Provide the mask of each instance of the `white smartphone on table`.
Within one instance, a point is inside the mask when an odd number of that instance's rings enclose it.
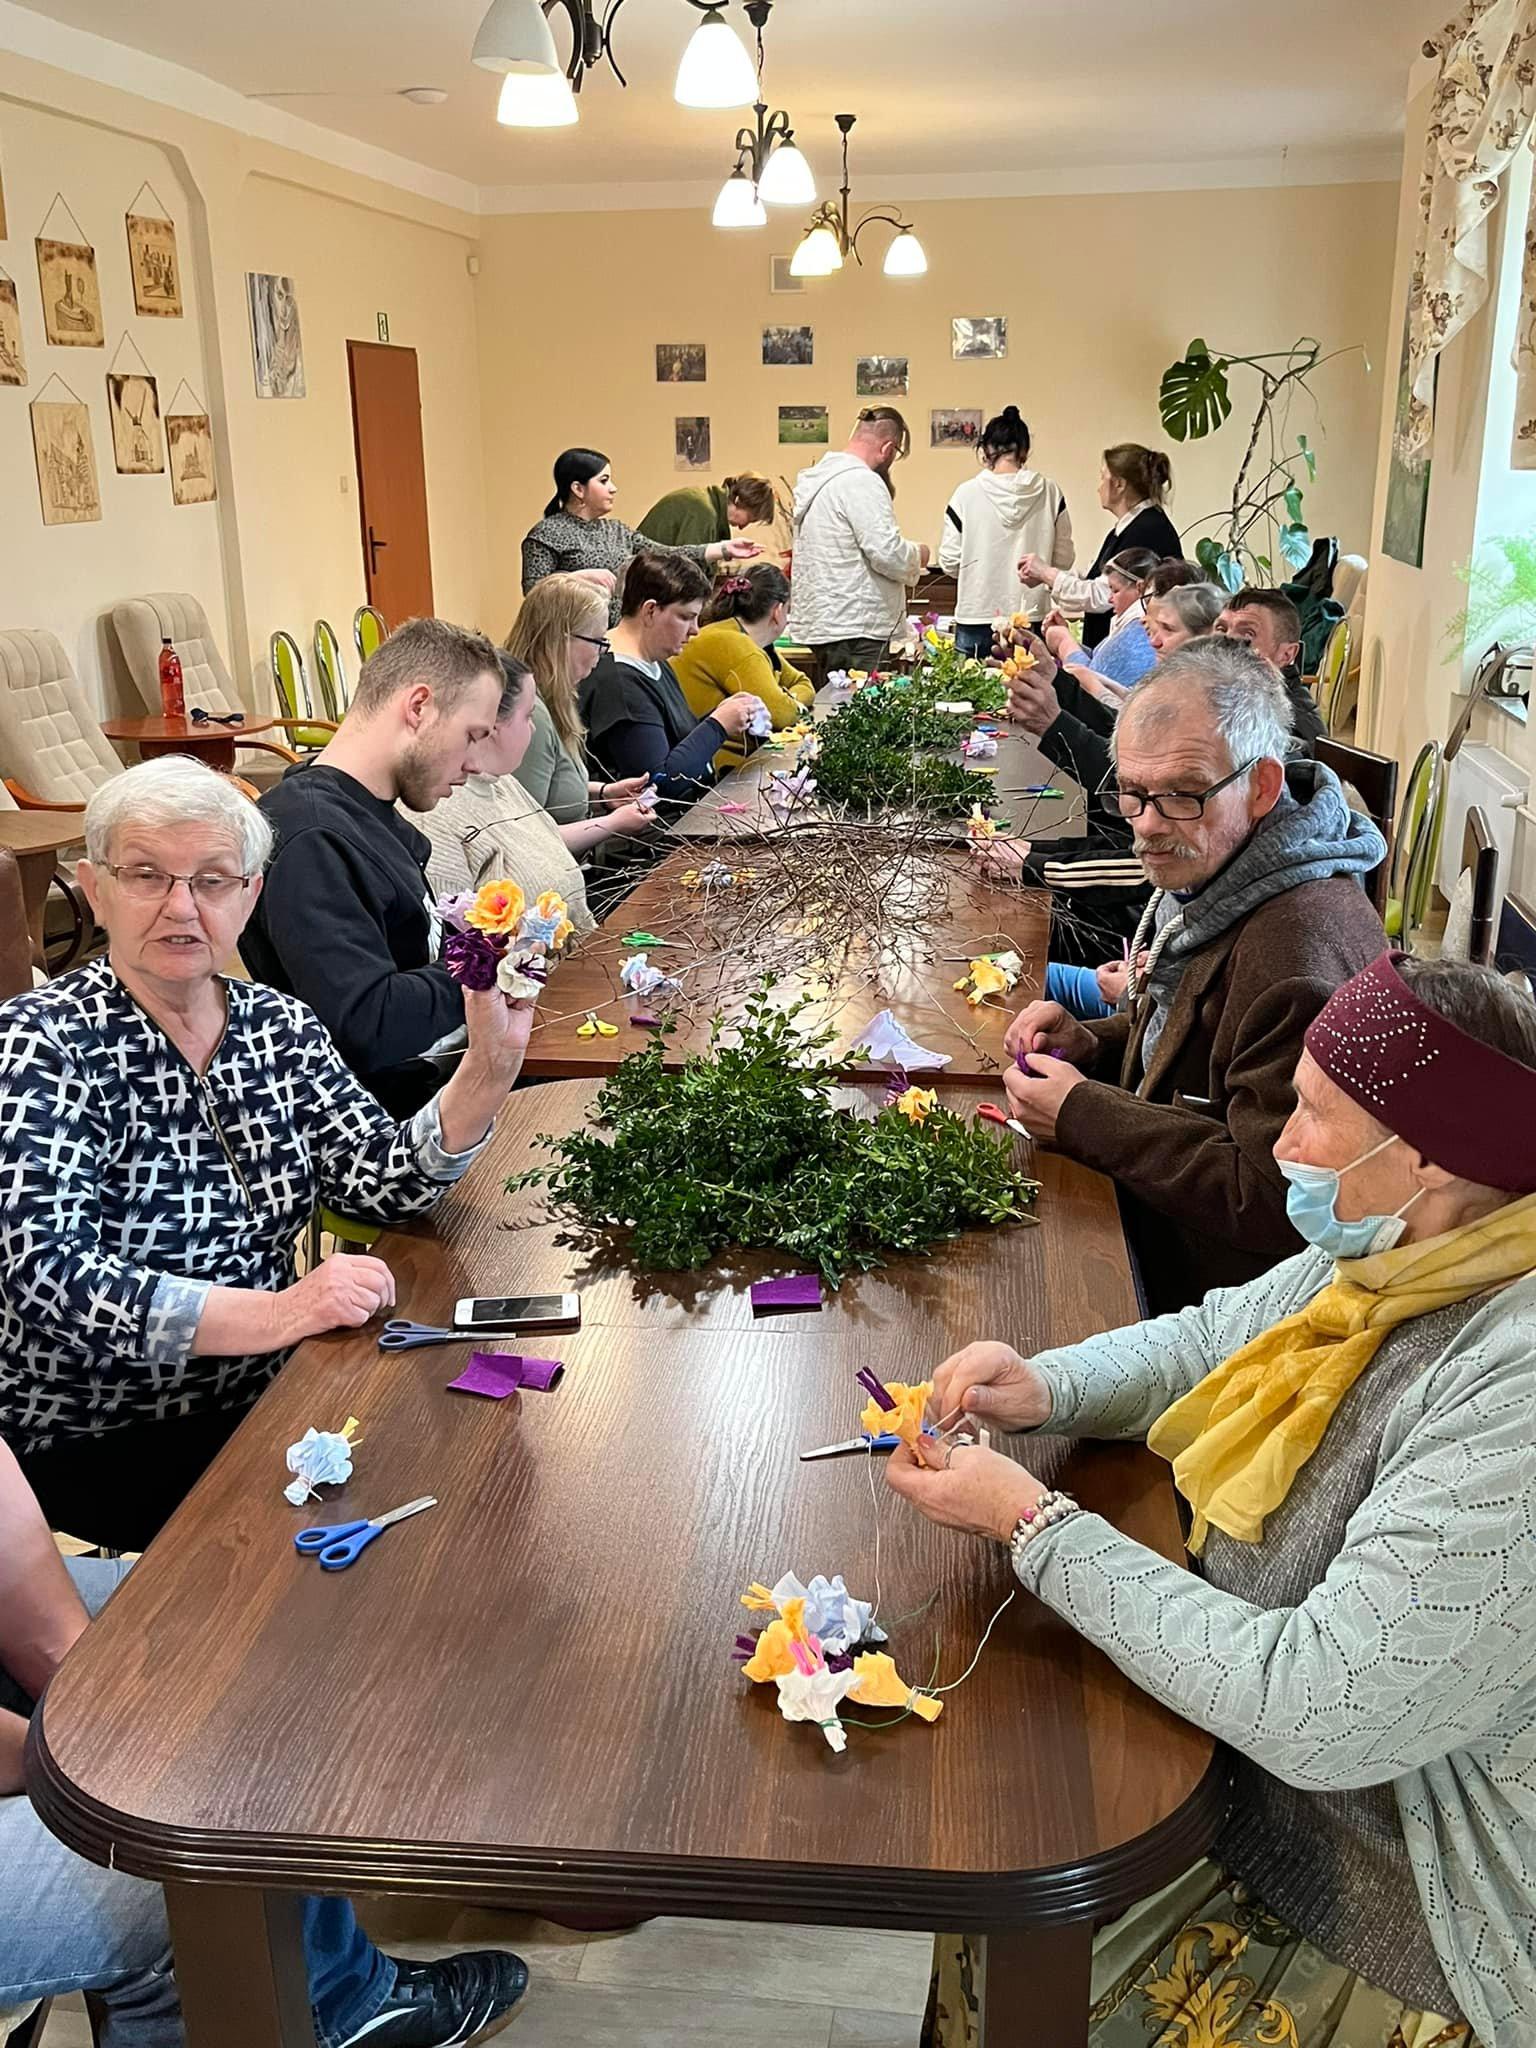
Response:
[[[580,1296],[574,1292],[510,1297],[468,1297],[459,1299],[455,1306],[453,1322],[455,1328],[478,1329],[551,1329],[580,1326]]]

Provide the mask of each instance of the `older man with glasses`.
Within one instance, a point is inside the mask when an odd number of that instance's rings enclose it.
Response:
[[[1035,1137],[1116,1178],[1151,1308],[1158,1313],[1197,1301],[1212,1287],[1251,1280],[1297,1250],[1272,1146],[1295,1104],[1291,1080],[1307,1027],[1336,989],[1380,954],[1385,935],[1361,884],[1386,853],[1380,833],[1348,806],[1336,777],[1317,763],[1290,759],[1291,710],[1274,668],[1237,640],[1210,638],[1187,643],[1130,693],[1115,732],[1113,774],[1096,802],[1132,823],[1135,852],[1154,891],[1134,940],[1128,1006],[1110,1019],[1082,1024],[1054,1002],[1031,1002],[1009,1026],[1006,1086],[1013,1110]]]

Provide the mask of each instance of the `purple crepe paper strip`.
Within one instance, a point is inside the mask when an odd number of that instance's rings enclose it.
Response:
[[[858,1383],[862,1385],[879,1407],[886,1412],[893,1412],[898,1405],[888,1392],[885,1386],[869,1368],[861,1368],[855,1376]]]
[[[633,1013],[630,1018],[630,1022],[633,1027],[647,1029],[660,1029],[660,1021],[656,1016],[646,1013]]]
[[[521,1385],[533,1391],[548,1392],[558,1383],[564,1372],[563,1363],[554,1360],[538,1359],[524,1356],[520,1359]]]
[[[1046,1054],[1031,1053],[1021,1050],[1016,1056],[1016,1066],[1022,1072],[1029,1076],[1030,1072],[1026,1062],[1028,1057],[1046,1056],[1059,1060],[1064,1058],[1064,1054],[1057,1048],[1050,1048]]]
[[[452,1389],[500,1400],[523,1387],[533,1391],[549,1391],[564,1373],[561,1362],[494,1352],[478,1351],[471,1354],[465,1369],[457,1379],[446,1384]]]
[[[801,1309],[820,1308],[823,1299],[820,1278],[815,1274],[803,1274],[761,1281],[753,1284],[750,1291],[752,1308],[756,1312],[778,1309]]]

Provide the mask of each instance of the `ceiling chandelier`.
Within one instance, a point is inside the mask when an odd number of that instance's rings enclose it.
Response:
[[[815,209],[802,240],[791,261],[791,274],[798,277],[829,276],[841,268],[850,254],[862,265],[857,241],[866,228],[878,222],[898,230],[886,253],[882,271],[890,277],[914,277],[927,272],[927,256],[910,223],[891,211],[875,208],[850,227],[850,189],[848,165],[848,137],[857,117],[851,114],[838,114],[835,118],[842,135],[842,182],[838,202],[826,201]]]
[[[628,84],[614,53],[613,32],[623,0],[491,0],[472,48],[472,62],[504,78],[496,118],[506,126],[567,126],[578,118],[576,99],[586,75],[605,60],[621,87]],[[687,0],[703,17],[682,53],[673,96],[684,106],[715,109],[751,105],[757,97],[758,79],[751,55],[725,16],[729,0]],[[571,57],[562,65],[551,26],[551,16],[564,15],[571,32]],[[769,0],[751,0],[746,10],[751,19],[760,5],[766,18]]]
[[[712,218],[714,226],[725,228],[760,227],[767,224],[766,205],[802,205],[814,203],[816,196],[814,174],[796,143],[786,111],[771,111],[762,95],[763,30],[771,10],[771,0],[746,0],[745,10],[756,32],[756,66],[754,82],[754,127],[742,126],[735,138],[736,163],[715,201]]]

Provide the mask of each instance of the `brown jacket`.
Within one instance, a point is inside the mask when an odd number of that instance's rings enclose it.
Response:
[[[1118,1180],[1125,1225],[1153,1314],[1198,1302],[1211,1288],[1249,1281],[1302,1248],[1285,1210],[1285,1183],[1272,1158],[1272,1147],[1295,1103],[1292,1081],[1306,1027],[1341,983],[1379,957],[1387,942],[1377,914],[1354,878],[1341,876],[1310,882],[1272,898],[1185,961],[1148,1073],[1141,1073],[1140,1046],[1152,1008],[1145,995],[1136,1010],[1089,1026],[1101,1043],[1088,1080],[1066,1096],[1057,1125],[1058,1149]]]

